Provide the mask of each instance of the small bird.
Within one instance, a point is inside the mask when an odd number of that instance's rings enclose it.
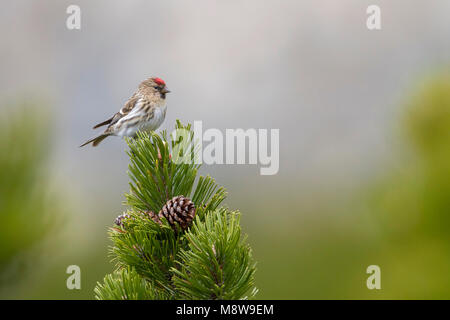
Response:
[[[155,130],[161,125],[165,118],[166,112],[166,94],[170,92],[167,88],[165,82],[161,79],[156,77],[152,77],[141,82],[137,90],[125,104],[120,111],[115,114],[109,119],[94,126],[93,130],[105,125],[109,125],[104,132],[98,136],[87,141],[80,146],[81,147],[91,143],[95,147],[102,141],[109,136],[130,137],[134,137],[138,131],[151,131]]]

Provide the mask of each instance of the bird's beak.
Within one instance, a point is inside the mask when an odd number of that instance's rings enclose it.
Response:
[[[165,86],[161,91],[163,94],[169,93],[172,91],[168,90]]]

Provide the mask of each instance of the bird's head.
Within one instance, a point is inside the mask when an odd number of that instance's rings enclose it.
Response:
[[[159,94],[163,100],[164,98],[165,100],[166,94],[170,92],[167,87],[164,81],[160,78],[156,77],[152,77],[145,80],[140,84],[139,89],[142,90],[148,94]]]

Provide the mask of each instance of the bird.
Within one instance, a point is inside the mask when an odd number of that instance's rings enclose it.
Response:
[[[118,112],[108,119],[94,126],[93,130],[106,125],[107,127],[103,133],[83,143],[80,147],[90,144],[94,147],[98,146],[104,139],[110,136],[129,137],[135,137],[138,131],[153,131],[160,127],[165,118],[167,109],[166,102],[166,94],[170,92],[167,87],[165,82],[161,78],[155,77],[150,77],[140,83],[137,90]]]

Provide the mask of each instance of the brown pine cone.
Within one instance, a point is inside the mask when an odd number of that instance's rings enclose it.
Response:
[[[120,215],[115,219],[114,223],[118,226],[124,227],[123,226],[123,220],[126,219],[131,218],[131,216],[127,214],[123,214],[121,215]]]
[[[159,224],[161,224],[160,218],[159,218],[158,214],[156,214],[152,211],[147,211],[143,214],[145,215],[151,219],[155,222]]]
[[[156,218],[165,218],[174,230],[176,230],[176,224],[178,224],[182,230],[186,230],[191,224],[195,216],[196,210],[194,203],[189,199],[182,196],[177,196],[168,201],[159,212],[157,217],[151,219],[156,222]]]

